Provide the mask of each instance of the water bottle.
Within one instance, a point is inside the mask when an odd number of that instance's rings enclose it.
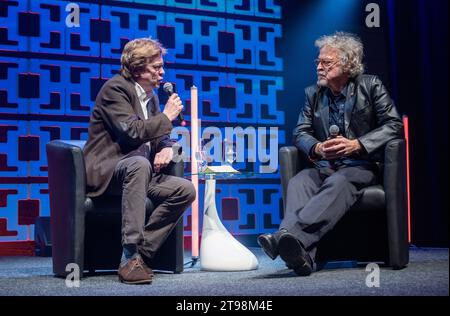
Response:
[[[235,159],[235,152],[234,145],[233,141],[230,141],[226,139],[224,141],[224,159],[226,164],[231,165],[232,165]]]

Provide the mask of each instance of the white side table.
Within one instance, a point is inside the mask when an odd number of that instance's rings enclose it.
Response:
[[[200,252],[200,258],[201,270],[212,271],[240,271],[253,270],[258,268],[258,261],[255,255],[233,237],[222,224],[217,212],[215,197],[216,178],[214,174],[207,174],[205,180],[205,190],[204,213]]]

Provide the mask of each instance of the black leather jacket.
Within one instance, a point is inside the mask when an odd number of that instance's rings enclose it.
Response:
[[[403,127],[402,120],[397,111],[394,104],[382,82],[377,76],[369,75],[359,75],[348,82],[347,96],[350,106],[346,105],[344,117],[345,130],[343,136],[349,139],[357,138],[363,147],[365,153],[362,158],[372,161],[382,161],[381,151],[386,143],[394,138],[403,138]],[[324,88],[319,89],[316,84],[305,89],[306,99],[304,107],[299,116],[298,122],[293,133],[295,146],[308,157],[313,147],[316,143],[325,141],[329,136],[329,100]]]

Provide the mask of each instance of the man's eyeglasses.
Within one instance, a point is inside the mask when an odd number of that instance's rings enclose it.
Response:
[[[337,60],[319,59],[315,59],[315,63],[316,67],[320,65],[318,64],[322,64],[322,66],[326,69],[328,69],[334,66],[338,62]]]
[[[152,68],[157,72],[158,72],[165,66],[162,64],[157,64],[155,65],[151,65]]]

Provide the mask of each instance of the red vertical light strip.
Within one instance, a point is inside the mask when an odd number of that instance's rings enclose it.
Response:
[[[409,146],[409,125],[408,116],[404,115],[403,118],[404,130],[406,145],[406,170],[407,192],[407,201],[408,223],[408,242],[411,243],[411,213],[410,192],[410,167]]]

